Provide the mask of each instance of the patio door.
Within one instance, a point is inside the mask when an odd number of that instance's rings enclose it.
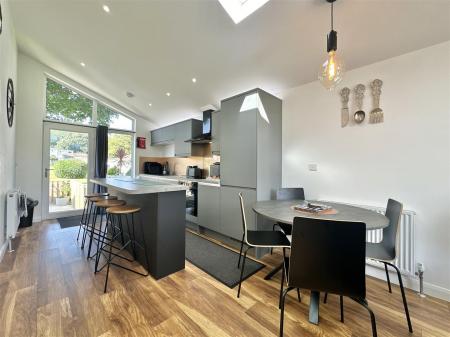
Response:
[[[43,182],[42,186],[43,215],[44,219],[72,216],[81,214],[84,206],[84,196],[87,191],[92,191],[92,186],[90,179],[94,174],[95,128],[58,123],[44,122],[43,149]]]

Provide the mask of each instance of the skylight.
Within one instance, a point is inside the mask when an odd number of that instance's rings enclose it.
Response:
[[[235,23],[237,24],[244,19],[250,15],[270,0],[219,0],[219,1],[223,7],[227,12]]]

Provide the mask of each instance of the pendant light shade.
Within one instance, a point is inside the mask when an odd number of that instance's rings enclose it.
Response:
[[[322,65],[319,71],[318,78],[319,80],[326,89],[331,90],[342,80],[344,69],[344,65],[342,61],[336,53],[337,49],[337,32],[333,28],[333,4],[335,0],[326,0],[331,3],[331,30],[327,37],[327,49],[328,57]]]

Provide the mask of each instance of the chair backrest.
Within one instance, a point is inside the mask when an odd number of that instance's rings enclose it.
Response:
[[[396,254],[398,243],[398,238],[399,226],[402,212],[403,212],[403,204],[393,199],[389,199],[387,204],[385,216],[389,219],[389,225],[383,229],[383,239],[381,243],[389,254],[392,260],[396,258]]]
[[[245,242],[246,241],[247,233],[247,225],[246,220],[244,203],[242,191],[238,193],[240,204],[241,213],[242,219],[242,224],[243,234],[245,238]]]
[[[318,219],[312,219],[296,217],[293,225],[291,250],[288,279],[289,286],[360,298],[365,298],[366,291],[365,280],[365,256],[366,224],[361,222],[354,222],[334,221]]]
[[[302,188],[279,188],[276,193],[276,200],[295,200],[293,199],[305,200],[304,189]]]

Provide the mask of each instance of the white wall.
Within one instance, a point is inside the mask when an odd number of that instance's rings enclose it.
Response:
[[[18,62],[18,79],[20,90],[18,90],[16,151],[17,163],[16,173],[17,175],[17,184],[31,197],[41,201],[42,197],[42,156],[43,120],[45,116],[45,101],[46,73],[86,93],[95,98],[99,99],[115,108],[128,114],[136,119],[136,136],[147,137],[147,150],[136,149],[136,172],[138,169],[138,158],[141,156],[160,156],[159,149],[150,148],[150,137],[149,130],[156,127],[146,120],[123,108],[105,98],[101,97],[94,92],[30,57],[22,53],[19,53]],[[39,205],[35,210],[34,221],[40,221],[42,213],[42,201]]]
[[[328,92],[316,81],[290,90],[283,95],[283,186],[304,186],[307,198],[339,201],[360,204],[383,206],[389,197],[402,201],[405,208],[417,212],[416,236],[417,260],[426,265],[425,280],[428,291],[449,298],[450,290],[450,42],[447,42],[347,72],[342,84],[336,91]],[[386,114],[384,124],[340,127],[340,102],[339,89],[345,86],[352,88],[359,83],[367,85],[375,78],[380,78],[384,82],[380,104]],[[370,111],[372,107],[371,91],[366,91],[364,111]],[[306,166],[310,163],[318,163],[318,172],[310,172]]]
[[[6,96],[7,84],[9,77],[13,80],[15,92],[17,92],[17,49],[14,29],[8,1],[0,1],[2,7],[3,25],[3,29],[0,38],[0,262],[6,247],[5,228],[5,196],[7,192],[15,187],[15,142],[16,118],[14,121],[13,127],[9,128],[6,115]]]

